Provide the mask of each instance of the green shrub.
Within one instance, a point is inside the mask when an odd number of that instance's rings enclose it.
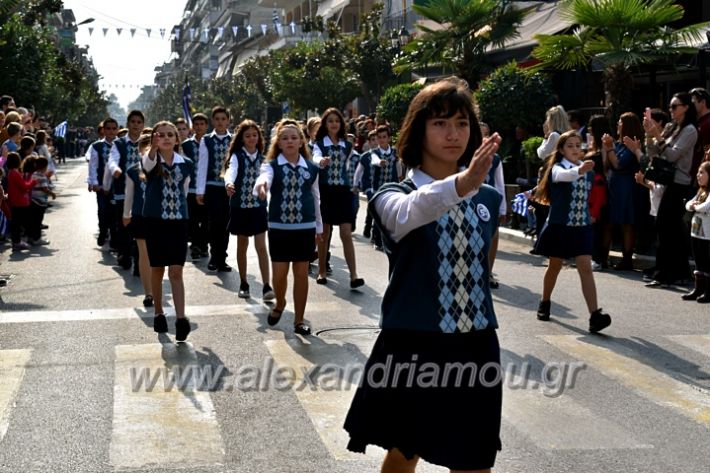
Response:
[[[395,132],[400,128],[409,106],[412,100],[422,88],[422,85],[414,83],[400,84],[386,89],[381,98],[376,110],[378,116],[388,121]]]
[[[541,160],[537,154],[537,148],[541,145],[545,138],[536,136],[528,139],[522,142],[522,145],[524,152],[526,160],[530,162],[540,162]]]

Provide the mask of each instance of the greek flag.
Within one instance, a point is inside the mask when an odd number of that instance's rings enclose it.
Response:
[[[54,132],[54,136],[64,138],[66,134],[68,125],[67,121],[66,120],[61,123],[55,127]]]
[[[524,217],[527,216],[528,210],[528,201],[524,194],[525,193],[519,193],[514,196],[512,203],[512,211],[517,214],[518,214]]]
[[[182,106],[184,117],[186,121],[189,128],[192,128],[192,123],[190,102],[191,98],[191,91],[190,86],[188,82],[186,82],[183,90],[182,101]]]
[[[275,31],[278,32],[279,28],[281,25],[280,16],[277,10],[278,9],[273,9],[272,19],[274,26]]]

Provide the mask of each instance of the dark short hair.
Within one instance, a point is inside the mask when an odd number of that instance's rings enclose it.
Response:
[[[209,123],[209,119],[208,118],[205,114],[201,113],[198,113],[192,116],[192,120],[193,124],[197,121],[204,121],[205,125]]]
[[[126,119],[126,123],[130,122],[130,119],[134,116],[140,117],[144,124],[145,122],[145,116],[142,111],[138,110],[131,110],[128,114],[127,118]],[[106,120],[104,120],[105,124]]]
[[[111,117],[107,117],[109,118],[104,119],[101,124],[104,126],[109,123],[111,123],[115,124],[118,129],[119,127],[117,120]]]
[[[16,169],[20,167],[21,160],[20,157],[19,153],[15,152],[9,152],[7,156],[6,163],[6,167],[9,169]]]
[[[695,97],[696,101],[701,101],[699,100],[705,101],[706,107],[710,107],[710,93],[706,89],[698,87],[699,88],[693,88],[689,93],[691,97]]]
[[[230,118],[230,114],[226,107],[222,106],[215,106],[214,108],[213,106],[211,113],[211,117],[214,118],[216,114],[220,113],[224,113],[228,118]]]
[[[482,136],[477,118],[474,109],[472,97],[466,82],[456,77],[451,77],[430,85],[421,90],[411,102],[403,122],[398,141],[398,147],[400,158],[404,164],[412,168],[419,167],[422,163],[422,151],[427,119],[436,117],[449,118],[460,112],[467,116],[469,120],[470,136],[465,150],[458,162],[458,166],[468,166],[475,150],[479,148],[482,142]]]
[[[174,121],[175,126],[176,125],[181,123],[186,124],[187,124],[187,122],[184,118],[180,117]]]
[[[0,106],[7,106],[12,102],[14,102],[14,98],[8,95],[4,95],[0,97]]]
[[[375,131],[377,134],[386,132],[389,135],[387,136],[391,136],[391,130],[388,124],[381,124],[376,127]]]

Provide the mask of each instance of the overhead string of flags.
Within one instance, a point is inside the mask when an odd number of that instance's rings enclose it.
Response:
[[[150,38],[156,33],[164,40],[166,35],[172,35],[176,41],[205,42],[234,39],[239,40],[253,37],[255,27],[250,24],[243,26],[236,25],[228,27],[191,27],[184,30],[180,27],[174,27],[169,31],[165,28],[136,28],[106,27],[98,28],[91,26],[87,28],[90,37],[95,32],[101,32],[105,38],[114,31],[117,37],[121,37],[122,33],[127,30],[132,39],[139,32]],[[289,35],[296,35],[299,25],[293,21],[288,24],[282,24],[279,14],[275,10],[272,20],[272,26],[262,23],[258,25],[260,33],[265,36],[271,31],[276,33],[280,36]]]

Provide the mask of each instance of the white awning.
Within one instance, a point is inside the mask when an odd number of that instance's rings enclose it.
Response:
[[[324,20],[327,20],[333,16],[341,13],[344,8],[350,3],[350,0],[325,0],[320,2],[318,6],[317,15],[322,16]]]
[[[521,8],[534,6],[535,8],[527,14],[518,30],[519,36],[511,40],[506,42],[503,48],[496,48],[492,50],[503,49],[514,49],[538,45],[533,36],[540,34],[555,35],[570,27],[573,24],[568,20],[562,19],[559,14],[557,2],[515,2]]]

